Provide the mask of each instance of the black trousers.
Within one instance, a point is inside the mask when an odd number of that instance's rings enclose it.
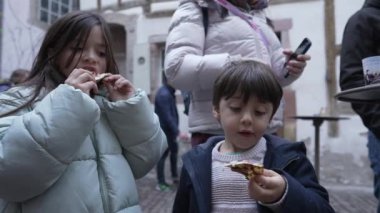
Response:
[[[166,183],[165,178],[165,161],[169,154],[170,163],[171,175],[171,176],[176,178],[178,177],[177,168],[177,167],[178,145],[176,139],[176,137],[167,137],[168,147],[161,157],[157,165],[157,174],[158,184],[162,184]]]

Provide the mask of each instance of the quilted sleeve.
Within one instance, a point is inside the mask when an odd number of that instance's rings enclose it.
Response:
[[[0,198],[8,201],[19,202],[29,199],[42,193],[57,181],[73,158],[84,140],[99,118],[99,107],[90,97],[68,85],[61,85],[43,98],[41,102],[37,103],[34,109],[10,116],[0,118]],[[19,97],[3,95],[0,98],[0,114],[6,112],[19,106]]]
[[[211,54],[204,55],[205,34],[201,9],[194,1],[190,1],[181,1],[179,6],[175,12],[172,18],[166,43],[165,72],[169,82],[174,87],[182,90],[207,89],[211,88],[216,77],[221,71],[224,64],[228,62],[229,57],[229,53]]]
[[[135,177],[138,178],[142,177],[150,171],[156,164],[167,147],[166,137],[161,129],[157,115],[153,112],[153,108],[148,99],[145,92],[141,90],[137,90],[135,96],[125,101],[110,102],[104,99],[105,112],[111,126],[117,136],[124,151],[124,155],[130,165]]]

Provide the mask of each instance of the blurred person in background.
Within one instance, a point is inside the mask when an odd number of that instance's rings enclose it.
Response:
[[[28,70],[24,69],[17,69],[13,71],[11,75],[9,80],[13,85],[17,85],[21,83],[24,83],[27,79],[29,75],[30,72]]]
[[[17,69],[13,71],[9,79],[1,81],[0,79],[0,92],[5,91],[12,87],[21,83],[25,82],[29,74],[29,71],[25,69]]]
[[[175,89],[167,84],[166,74],[162,73],[162,81],[163,85],[159,88],[156,94],[154,103],[155,107],[155,112],[159,118],[160,125],[166,136],[167,137],[168,147],[160,159],[156,167],[157,173],[158,184],[156,189],[160,191],[171,191],[170,185],[166,182],[165,177],[165,161],[169,154],[171,174],[173,183],[178,183],[177,162],[178,149],[177,138],[179,135],[179,118],[176,103]]]
[[[351,16],[346,25],[343,36],[340,63],[340,86],[342,91],[353,88],[360,87],[365,85],[362,59],[373,56],[380,56],[380,0],[367,0],[361,9]],[[374,195],[378,200],[380,197],[380,104],[372,103],[367,104],[361,103],[352,103],[351,106],[354,111],[359,115],[363,123],[368,129],[368,139],[367,143],[369,158],[374,175]],[[380,213],[380,205],[378,205],[377,212]]]

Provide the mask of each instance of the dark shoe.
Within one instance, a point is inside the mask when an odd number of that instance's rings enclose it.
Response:
[[[172,177],[172,180],[173,184],[178,184],[179,182],[179,178],[177,177]]]

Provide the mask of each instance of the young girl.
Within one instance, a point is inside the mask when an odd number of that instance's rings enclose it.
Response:
[[[274,74],[282,86],[287,86],[296,80],[302,73],[310,56],[306,55],[299,55],[296,59],[285,64],[286,59],[291,55],[292,51],[284,51],[279,40],[271,28],[267,23],[263,9],[268,6],[268,0],[181,0],[179,5],[172,18],[166,45],[165,72],[168,78],[168,82],[176,88],[185,91],[191,91],[191,101],[188,120],[189,124],[189,130],[192,134],[192,146],[202,143],[210,136],[223,134],[222,129],[211,113],[212,85],[225,64],[236,58],[254,58],[270,65]],[[272,131],[277,130],[274,122],[271,127]],[[280,112],[278,121],[282,121],[282,116]],[[288,70],[290,75],[286,77]],[[229,3],[226,7],[224,3]]]
[[[327,191],[319,184],[314,170],[306,155],[306,149],[304,143],[289,142],[278,137],[264,134],[280,102],[282,95],[282,89],[275,78],[266,65],[252,60],[243,60],[239,61],[233,61],[217,79],[214,86],[213,101],[213,114],[220,123],[224,131],[225,137],[220,136],[212,137],[204,144],[197,146],[183,156],[183,164],[179,187],[176,195],[173,212],[197,212],[201,213],[216,212],[316,212],[325,213],[334,211],[330,205]],[[247,160],[256,163],[263,164],[265,169],[262,175],[257,175],[247,181],[242,174],[233,171],[225,165],[231,162]]]
[[[153,168],[167,146],[165,137],[159,126],[159,122],[144,91],[134,88],[130,82],[119,74],[112,54],[110,32],[103,18],[99,15],[87,12],[76,12],[64,16],[53,24],[46,34],[25,86],[15,87],[0,95],[0,212],[140,212],[135,179],[142,177]],[[103,73],[110,73],[101,84],[96,84],[95,77]]]

